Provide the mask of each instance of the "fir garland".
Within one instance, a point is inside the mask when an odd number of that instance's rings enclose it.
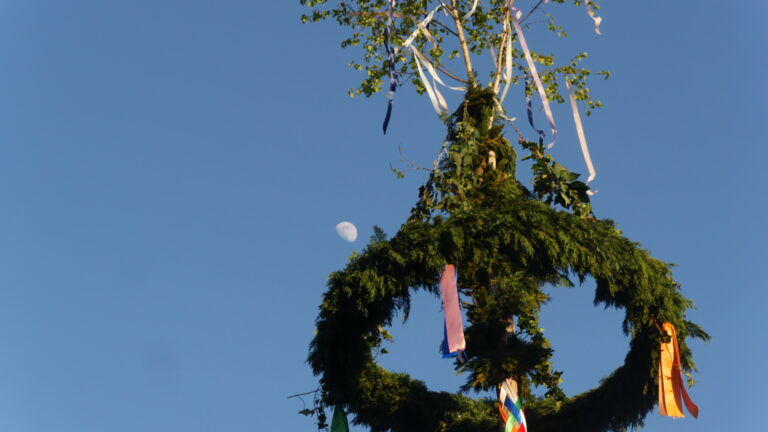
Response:
[[[397,313],[408,314],[411,290],[424,289],[438,296],[438,280],[443,267],[449,263],[458,266],[460,290],[473,301],[466,305],[469,326],[465,329],[468,361],[455,367],[468,375],[462,390],[488,390],[511,376],[518,381],[530,429],[536,432],[620,430],[639,425],[657,402],[657,375],[661,323],[669,321],[677,328],[683,369],[696,370],[685,337],[709,338],[703,330],[684,318],[692,303],[681,295],[679,285],[672,279],[670,265],[652,257],[637,244],[623,237],[611,221],[594,219],[584,183],[548,157],[537,143],[520,142],[534,160],[534,193],[530,192],[515,179],[516,153],[502,135],[502,126],[489,120],[493,113],[493,92],[472,89],[449,122],[449,152],[420,191],[420,196],[409,220],[390,241],[379,230],[363,253],[353,257],[345,269],[331,274],[317,321],[317,333],[310,347],[309,363],[322,382],[321,406],[343,405],[353,414],[355,423],[369,426],[373,432],[498,431],[499,421],[495,400],[470,398],[461,393],[434,392],[406,374],[389,372],[376,364],[373,352],[388,335],[385,329]],[[624,309],[623,331],[632,339],[624,363],[592,390],[568,398],[559,387],[560,373],[552,369],[550,344],[538,327],[538,311],[548,298],[542,287],[548,283],[570,284],[569,276],[583,282],[588,275],[596,280],[595,304]],[[545,386],[548,392],[540,398],[531,394],[531,385]],[[518,333],[508,334],[506,330],[511,318],[515,316]],[[496,169],[487,166],[488,151],[496,153]],[[556,203],[572,211],[554,209]]]

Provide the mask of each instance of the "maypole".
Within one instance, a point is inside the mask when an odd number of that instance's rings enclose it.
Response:
[[[331,274],[317,321],[317,333],[310,347],[309,363],[321,381],[313,409],[304,412],[317,415],[319,428],[327,427],[325,409],[334,408],[331,426],[333,432],[347,430],[347,414],[373,431],[497,431],[500,423],[505,431],[616,431],[639,425],[657,403],[662,416],[683,416],[683,404],[694,417],[699,413],[682,383],[682,371],[696,370],[686,340],[692,336],[707,340],[709,335],[685,317],[691,304],[672,277],[669,266],[621,235],[611,221],[598,219],[591,208],[589,182],[596,178],[579,112],[578,100],[590,109],[600,107],[585,85],[591,71],[578,66],[585,53],[558,67],[554,58],[532,50],[525,35],[527,19],[548,6],[543,0],[524,5],[510,0],[470,1],[386,0],[300,0],[313,11],[304,21],[332,19],[354,31],[341,45],[363,47],[362,61],[350,65],[366,72],[366,79],[350,94],[374,95],[389,80],[384,131],[389,127],[397,89],[410,81],[420,93],[426,93],[436,113],[447,127],[446,143],[418,196],[409,218],[390,240],[382,232],[342,270]],[[537,323],[539,311],[548,298],[543,289],[548,284],[572,285],[590,276],[596,281],[595,303],[625,310],[622,328],[631,341],[624,363],[592,390],[569,397],[560,389],[561,373],[552,368],[553,349]],[[377,364],[374,354],[390,335],[386,330],[397,313],[407,309],[412,291],[423,288],[441,298],[445,317],[442,351],[467,378],[462,390],[496,390],[496,400],[474,399],[460,393],[435,392],[406,374],[390,372]],[[558,137],[551,102],[563,103],[569,101],[589,176],[586,183],[548,154]],[[510,86],[525,85],[528,120],[538,139],[526,139],[503,107]],[[532,161],[531,189],[517,180],[518,150]],[[464,99],[451,113],[440,88],[464,92]],[[535,127],[534,94],[541,105],[549,134]],[[595,14],[595,2],[583,3],[598,35],[601,18]],[[515,144],[508,142],[503,133],[508,125],[517,133]],[[454,62],[465,68],[464,77],[450,71]],[[481,67],[488,67],[488,85],[481,84]],[[543,395],[533,395],[533,385],[547,389]],[[565,83],[567,95],[559,93],[559,82]],[[563,32],[552,20],[548,29]],[[468,322],[461,322],[462,307]]]

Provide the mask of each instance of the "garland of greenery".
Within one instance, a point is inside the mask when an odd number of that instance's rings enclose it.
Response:
[[[501,134],[503,126],[488,120],[494,111],[493,92],[472,89],[449,122],[449,150],[420,192],[420,197],[409,220],[390,241],[379,229],[364,252],[352,258],[345,270],[331,274],[317,322],[317,333],[311,344],[309,363],[320,378],[322,393],[315,410],[320,413],[325,406],[342,405],[355,416],[355,423],[369,426],[373,432],[498,431],[499,419],[495,400],[470,398],[461,393],[434,392],[406,374],[389,372],[376,364],[374,353],[389,335],[385,329],[397,313],[408,314],[411,289],[423,289],[439,296],[438,280],[444,266],[449,263],[458,266],[460,292],[472,299],[466,306],[469,325],[465,330],[468,361],[455,367],[469,377],[461,390],[489,390],[510,376],[518,381],[529,427],[535,432],[620,430],[639,425],[656,404],[659,344],[663,339],[659,326],[667,320],[677,328],[682,365],[687,371],[695,368],[685,337],[709,338],[703,330],[684,318],[692,303],[681,295],[679,285],[672,279],[669,265],[650,256],[635,243],[623,237],[611,221],[593,218],[586,186],[569,171],[552,161],[538,144],[520,141],[534,161],[534,192],[530,192],[515,179],[516,153]],[[581,283],[589,275],[596,281],[595,304],[625,309],[623,331],[632,339],[624,363],[592,390],[567,398],[559,386],[561,372],[552,370],[552,348],[538,326],[538,311],[548,299],[542,288],[547,284],[572,284],[567,277],[576,276]],[[531,393],[531,385],[545,386],[546,394],[538,398]],[[489,150],[495,152],[497,163],[495,170],[486,163]],[[510,335],[506,329],[514,315],[518,331]],[[553,209],[552,204],[564,206],[572,212]]]

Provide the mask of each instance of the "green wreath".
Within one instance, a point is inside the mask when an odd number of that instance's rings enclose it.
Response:
[[[534,190],[532,194],[515,179],[516,152],[501,135],[502,125],[492,123],[493,93],[473,89],[450,120],[447,153],[420,192],[420,198],[409,220],[390,241],[379,229],[364,252],[352,258],[346,269],[331,274],[317,322],[317,332],[310,348],[309,362],[321,383],[320,406],[341,406],[353,414],[355,423],[369,426],[372,432],[395,431],[496,431],[500,425],[495,400],[466,397],[466,390],[489,390],[510,376],[517,380],[530,429],[537,432],[622,430],[640,425],[656,403],[661,322],[670,322],[678,329],[681,364],[686,371],[696,369],[685,337],[709,338],[703,330],[684,318],[692,303],[681,295],[679,285],[672,279],[669,265],[650,256],[639,245],[623,237],[611,221],[593,218],[586,186],[572,173],[545,156],[542,145],[521,141],[534,161]],[[411,289],[424,289],[439,296],[438,281],[443,267],[450,262],[459,268],[459,288],[472,301],[465,305],[469,326],[465,329],[467,362],[454,366],[468,376],[461,393],[434,392],[406,374],[390,372],[377,365],[373,353],[389,335],[385,329],[397,313],[408,314]],[[596,280],[595,304],[625,309],[623,331],[632,339],[624,363],[592,390],[568,398],[559,387],[560,373],[552,369],[552,348],[538,326],[538,311],[548,298],[542,287],[547,284],[570,284],[569,276],[583,282],[588,275]],[[530,392],[531,385],[545,386],[547,394],[537,397]],[[516,318],[517,332],[506,332],[512,316]],[[487,154],[495,152],[496,166],[491,168]],[[553,209],[552,202],[573,211]]]

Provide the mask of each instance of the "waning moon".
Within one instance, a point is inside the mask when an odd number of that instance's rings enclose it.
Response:
[[[357,238],[358,233],[356,227],[352,223],[344,221],[336,225],[336,231],[339,236],[344,240],[348,242],[354,242]]]

